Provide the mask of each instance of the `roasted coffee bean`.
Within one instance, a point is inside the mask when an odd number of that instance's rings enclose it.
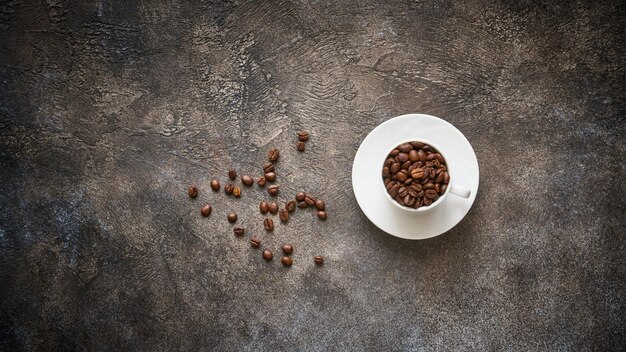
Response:
[[[418,157],[420,161],[425,162],[426,160],[426,154],[423,150],[419,150],[418,153]]]
[[[268,160],[274,162],[278,160],[279,158],[279,150],[276,148],[271,148],[268,152]]]
[[[444,184],[448,184],[450,179],[449,173],[447,172],[443,173],[445,174],[444,177],[443,182]]]
[[[231,223],[235,223],[237,220],[237,214],[233,212],[229,212],[227,216],[228,221]]]
[[[426,159],[427,161],[431,161],[435,159],[435,154],[431,152],[427,153]]]
[[[271,214],[275,214],[277,213],[279,208],[277,204],[273,202],[272,202],[270,203],[269,204],[269,208],[268,206],[269,211]]]
[[[410,207],[411,206],[414,204],[415,198],[414,198],[407,194],[404,198],[403,200],[405,205]]]
[[[417,191],[412,188],[408,187],[410,188],[407,188],[407,191],[410,196],[416,198],[418,193]]]
[[[393,199],[397,200],[395,201],[402,205],[404,205],[404,203],[403,198],[398,195],[397,194],[395,198]]]
[[[211,213],[212,209],[211,205],[207,204],[201,208],[201,215],[205,217],[208,217]]]
[[[396,158],[398,162],[403,163],[407,162],[409,159],[409,157],[407,153],[401,153],[403,152],[399,153],[397,157]]]
[[[406,186],[410,185],[414,180],[412,178],[408,178],[402,183]]]
[[[425,152],[430,151],[432,150],[431,146],[425,144],[421,149],[425,151]]]
[[[293,264],[293,260],[289,257],[287,256],[283,256],[281,260],[281,261],[283,265],[288,267],[292,265]]]
[[[261,176],[257,181],[258,186],[263,187],[266,185],[266,180],[264,176]]]
[[[442,195],[445,194],[445,193],[447,189],[447,184],[444,184],[442,187],[441,185],[440,192]]]
[[[220,183],[217,179],[213,179],[210,183],[210,185],[213,191],[219,191],[220,187]]]
[[[265,164],[264,162],[263,169],[264,173],[273,172],[275,171],[275,164],[271,162],[266,162]]]
[[[426,197],[422,199],[424,207],[425,206],[428,206],[432,204],[432,199]]]
[[[440,153],[435,153],[435,157],[438,162],[442,164],[445,163],[445,159],[443,157]]]
[[[397,195],[400,188],[400,185],[396,184],[393,184],[395,185],[391,187],[388,192],[391,196],[393,198],[395,198]]]
[[[280,209],[279,212],[279,217],[282,222],[287,222],[289,219],[289,211],[286,209]]]
[[[438,197],[438,193],[433,189],[427,189],[424,191],[424,195],[426,198],[433,199],[437,197]]]
[[[419,159],[418,152],[415,150],[411,150],[409,153],[409,160],[412,162],[417,162]]]
[[[325,202],[321,200],[318,199],[315,203],[315,208],[316,206],[317,210],[325,210]]]
[[[272,182],[276,180],[276,174],[273,172],[269,172],[264,175],[266,181]]]
[[[241,180],[244,185],[248,186],[248,187],[253,185],[254,183],[254,181],[252,177],[248,175],[243,175],[245,176],[242,176]]]
[[[277,185],[272,185],[268,187],[268,193],[273,196],[275,196],[279,194],[279,186]]]
[[[386,188],[391,181],[389,178],[385,178],[384,180],[384,184]]]
[[[435,188],[434,188],[437,193],[441,193],[440,190],[440,183],[436,183],[435,186]]]
[[[384,166],[386,167],[390,167],[393,162],[394,162],[396,161],[392,158],[388,158],[385,162]]]
[[[398,156],[397,155],[401,152],[397,149],[395,149],[391,151],[389,155],[392,157]]]
[[[293,251],[293,246],[290,244],[284,244],[282,247],[283,252],[288,255],[292,253]]]
[[[245,229],[241,226],[236,226],[233,228],[233,232],[235,236],[243,236],[245,232]]]
[[[306,195],[305,192],[298,192],[295,197],[295,200],[298,202],[302,202],[304,199]]]
[[[298,141],[296,147],[298,151],[303,152],[305,151],[306,147],[305,143],[302,141]]]
[[[232,184],[226,184],[225,183],[224,188],[225,193],[231,195],[233,192],[235,186]]]
[[[287,202],[285,205],[285,210],[286,208],[288,212],[291,213],[295,211],[297,205],[295,201],[292,200],[292,201]]]
[[[269,210],[269,203],[265,201],[262,201],[259,206],[260,212],[263,214],[267,214]]]
[[[422,190],[423,186],[421,184],[417,183],[413,183],[410,187],[414,190],[418,192]]]
[[[443,173],[438,173],[440,174],[436,176],[435,181],[437,183],[441,183],[443,181],[445,174]]]
[[[231,169],[228,171],[228,175],[231,180],[235,180],[237,176],[237,173],[235,169]]]
[[[324,261],[323,256],[317,255],[318,256],[314,256],[314,260],[315,264],[320,265],[322,265]]]
[[[424,175],[424,170],[421,168],[415,168],[411,173],[411,177],[414,179],[421,179]]]
[[[304,199],[305,202],[309,205],[314,205],[316,201],[316,199],[312,196],[308,194],[307,194]]]
[[[423,143],[415,141],[409,143],[413,146],[413,148],[417,149],[421,149],[424,145]]]
[[[299,208],[304,209],[305,209],[309,206],[308,205],[306,202],[302,201],[297,204]]]
[[[258,238],[257,236],[253,236],[250,240],[250,243],[252,247],[257,248],[260,246],[261,242]]]
[[[297,133],[299,141],[305,142],[309,140],[309,133],[305,131],[298,131]]]
[[[397,173],[396,174],[396,178],[399,182],[403,182],[408,178],[406,170],[402,170]]]
[[[406,195],[408,194],[408,189],[406,187],[402,186],[398,191],[398,196],[399,196],[403,198],[407,196]]]
[[[401,152],[404,153],[408,153],[414,148],[409,143],[405,143],[400,145],[396,148]]]
[[[423,188],[424,190],[431,189],[435,188],[434,187],[434,184],[430,182],[429,182],[425,184],[424,183]]]
[[[401,165],[401,169],[406,170],[408,170],[411,164],[411,162],[409,161],[407,161]]]
[[[401,164],[397,162],[395,162],[390,166],[390,170],[391,174],[395,174],[400,170],[401,166]]]
[[[389,168],[387,167],[383,167],[382,175],[383,177],[387,177],[389,174]]]
[[[239,197],[241,196],[241,190],[239,186],[234,186],[232,193],[234,195],[232,196]]]
[[[263,259],[267,261],[271,261],[273,259],[273,255],[271,251],[269,249],[265,249],[264,251],[263,249],[262,255]]]
[[[198,194],[198,190],[197,187],[193,186],[192,186],[188,188],[188,196],[191,198],[196,198]]]
[[[318,211],[317,214],[318,218],[322,220],[326,220],[327,218],[327,212],[325,211]]]
[[[266,231],[273,231],[274,228],[274,224],[272,219],[270,218],[266,218],[263,223],[264,227]]]

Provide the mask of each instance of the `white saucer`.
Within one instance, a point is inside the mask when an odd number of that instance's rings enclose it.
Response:
[[[420,114],[408,114],[393,118],[377,126],[362,142],[354,158],[352,173],[352,183],[356,199],[364,214],[380,229],[394,236],[406,239],[424,239],[437,236],[449,230],[459,223],[469,211],[475,199],[479,183],[479,169],[475,153],[469,142],[459,130],[449,123],[435,116]],[[380,182],[383,161],[388,152],[400,143],[413,138],[417,140],[423,139],[431,141],[439,147],[449,163],[455,165],[453,182],[472,191],[470,197],[465,199],[450,193],[437,207],[423,213],[407,212],[392,204],[385,194]]]

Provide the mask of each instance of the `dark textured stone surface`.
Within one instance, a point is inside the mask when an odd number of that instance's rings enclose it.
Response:
[[[56,1],[0,1],[0,350],[415,350],[621,350],[626,344],[625,158],[626,154],[624,4],[592,1],[498,2],[320,2]],[[396,239],[377,230],[358,209],[350,186],[351,161],[361,140],[377,124],[408,111],[440,115],[464,132],[476,150],[482,173],[479,193],[473,209],[457,227],[436,239],[414,242]],[[275,233],[266,235],[258,209],[264,191],[243,187],[241,200],[210,191],[209,180],[218,176],[224,185],[229,167],[256,177],[271,145],[280,148],[279,178],[281,203],[302,188],[327,200],[328,221],[318,221],[312,211],[297,210],[286,225],[276,221]],[[286,240],[294,245],[294,267],[284,268],[277,259],[268,265],[247,241],[255,233],[276,255]],[[295,130],[308,129],[312,136],[303,155],[295,151]],[[236,210],[247,236],[235,238],[225,213]],[[208,201],[214,206],[210,219],[200,217],[199,208]],[[186,197],[189,184],[198,184],[201,193],[195,201]],[[317,268],[311,259],[315,254],[325,255],[325,264]]]

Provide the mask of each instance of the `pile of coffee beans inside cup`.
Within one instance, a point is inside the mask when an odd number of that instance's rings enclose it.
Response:
[[[436,201],[445,193],[449,183],[450,177],[444,157],[432,146],[418,141],[413,141],[398,145],[388,155],[384,163],[382,170],[383,181],[389,195],[398,203],[403,206],[416,209],[424,206],[428,206]]]

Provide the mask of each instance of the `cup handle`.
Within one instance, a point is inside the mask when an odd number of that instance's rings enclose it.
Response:
[[[463,198],[469,198],[471,194],[471,191],[468,189],[463,187],[452,185],[450,192],[451,193]]]

